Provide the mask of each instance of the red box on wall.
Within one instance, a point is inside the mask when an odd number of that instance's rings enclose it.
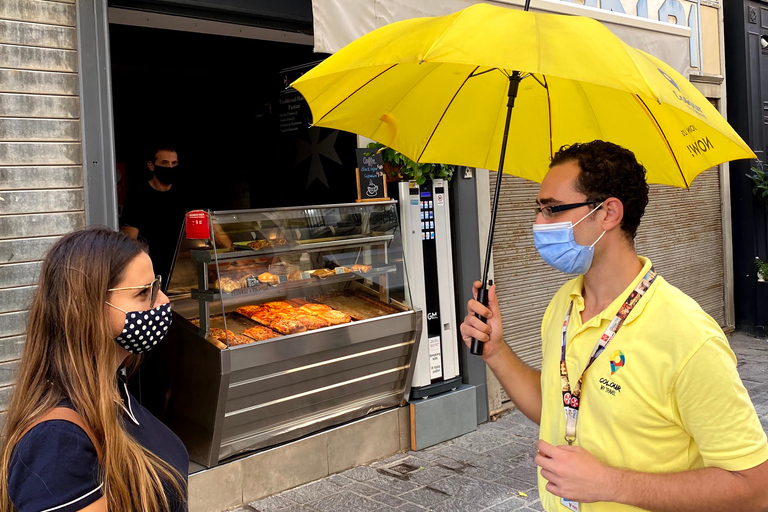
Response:
[[[186,217],[185,221],[186,225],[186,239],[210,239],[210,227],[209,216],[207,212],[202,210],[194,210],[186,213]]]

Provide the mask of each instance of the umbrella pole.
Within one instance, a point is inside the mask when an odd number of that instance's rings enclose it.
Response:
[[[485,257],[485,262],[481,289],[479,290],[477,300],[487,307],[488,305],[488,278],[497,210],[498,206],[502,180],[504,163],[512,112],[521,79],[521,75],[518,71],[514,71],[509,78],[509,84],[507,110],[499,163],[493,203],[491,214],[490,228],[489,233]],[[474,338],[471,340],[470,353],[474,355],[483,355],[483,343]],[[479,315],[475,315],[480,319],[485,322],[485,318]]]

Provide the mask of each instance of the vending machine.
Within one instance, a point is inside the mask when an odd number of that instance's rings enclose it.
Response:
[[[414,308],[422,309],[424,316],[420,345],[416,358],[410,400],[432,396],[455,389],[462,384],[459,367],[458,326],[456,317],[449,201],[447,180],[435,179],[419,185],[414,181],[399,183],[400,211],[402,222],[403,249],[409,287]]]

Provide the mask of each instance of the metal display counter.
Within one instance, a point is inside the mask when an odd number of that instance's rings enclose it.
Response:
[[[408,395],[413,371],[412,361],[421,332],[422,312],[412,310],[402,266],[402,255],[393,241],[399,240],[399,225],[394,201],[372,203],[210,213],[210,240],[188,240],[183,231],[169,287],[174,319],[166,339],[150,353],[141,368],[141,401],[183,440],[193,461],[209,468],[236,455],[285,442],[390,407],[401,405]],[[259,341],[247,338],[248,327],[270,325],[259,315],[255,321],[242,313],[244,304],[260,311],[280,312],[293,321],[306,320],[305,308],[319,305],[346,314],[349,322],[288,334],[270,333],[276,337]]]

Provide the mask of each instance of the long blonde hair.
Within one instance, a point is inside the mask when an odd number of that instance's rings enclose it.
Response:
[[[129,263],[144,250],[140,244],[122,233],[103,228],[88,228],[65,235],[51,247],[42,265],[38,288],[31,307],[25,344],[15,388],[4,426],[2,454],[0,458],[0,512],[14,512],[8,493],[8,470],[12,452],[27,427],[66,397],[91,430],[99,446],[103,492],[109,511],[150,512],[166,512],[171,504],[163,489],[164,482],[176,495],[175,499],[186,500],[185,480],[175,469],[139,444],[124,428],[121,418],[121,399],[114,367],[118,354],[105,307],[109,289],[118,285]]]

